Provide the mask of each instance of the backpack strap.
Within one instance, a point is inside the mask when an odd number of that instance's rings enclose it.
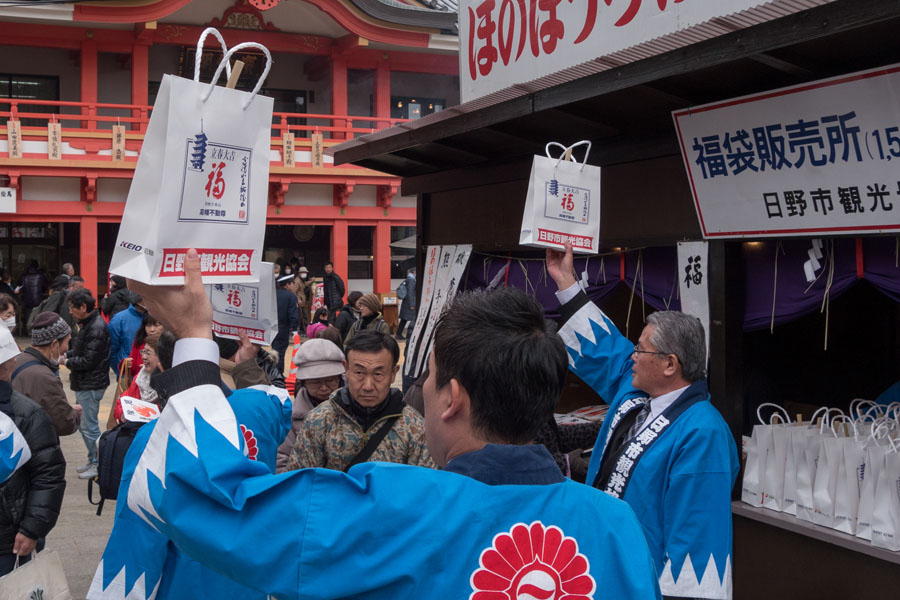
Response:
[[[403,413],[390,417],[378,431],[372,436],[371,436],[366,444],[362,449],[343,470],[346,473],[349,469],[358,464],[367,461],[384,438]]]
[[[90,504],[98,506],[96,514],[97,516],[101,516],[102,510],[105,502],[105,498],[101,494],[98,502],[94,502],[92,497],[93,495],[93,485],[96,478],[91,478],[88,482],[88,498]]]
[[[20,372],[29,367],[40,363],[36,360],[31,360],[24,363],[15,369],[12,374],[10,378],[10,382],[12,382]]]

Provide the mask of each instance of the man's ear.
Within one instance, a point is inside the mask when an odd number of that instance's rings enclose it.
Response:
[[[441,416],[445,420],[464,415],[469,413],[470,398],[468,392],[462,384],[456,379],[451,379],[449,383],[450,389],[449,401],[445,406]]]
[[[392,381],[396,376],[400,367],[400,365],[399,364],[395,364],[392,369],[391,376]]]
[[[675,354],[670,354],[665,357],[666,359],[666,364],[664,367],[664,374],[669,377],[677,375],[682,371],[682,367],[679,360]]]

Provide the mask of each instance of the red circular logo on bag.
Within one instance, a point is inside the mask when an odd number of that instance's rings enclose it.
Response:
[[[258,448],[257,440],[252,430],[248,429],[245,425],[241,424],[240,427],[245,443],[248,458],[252,460],[257,460]]]
[[[586,557],[578,551],[577,540],[567,536],[557,526],[545,526],[538,520],[529,525],[518,523],[507,532],[496,535],[491,546],[482,552],[479,559],[480,568],[473,572],[469,582],[473,591],[468,600],[586,600],[592,600],[597,585],[589,572],[589,563]]]

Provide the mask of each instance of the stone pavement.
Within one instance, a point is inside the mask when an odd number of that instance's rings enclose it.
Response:
[[[80,432],[59,439],[67,462],[66,473],[67,484],[61,513],[57,524],[47,537],[46,547],[59,553],[73,599],[81,600],[85,598],[96,568],[106,544],[112,526],[116,502],[106,502],[101,516],[96,516],[96,508],[87,501],[87,480],[78,479],[75,469],[86,462],[86,450]],[[104,428],[115,390],[115,378],[111,375],[112,383],[105,393],[100,409],[101,432]],[[69,388],[68,371],[64,368],[60,368],[60,375],[71,403],[75,404],[75,395]],[[22,340],[27,346],[28,340]]]

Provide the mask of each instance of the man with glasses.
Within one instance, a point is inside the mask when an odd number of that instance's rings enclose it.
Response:
[[[559,332],[569,351],[569,368],[611,405],[595,444],[587,476],[587,483],[629,503],[640,520],[657,567],[663,597],[731,598],[732,576],[731,551],[732,542],[731,491],[739,469],[735,443],[726,422],[710,402],[706,378],[706,344],[703,326],[697,318],[674,310],[651,313],[636,345],[632,345],[588,298],[576,282],[571,246],[564,252],[547,250],[547,268],[558,287],[557,296],[563,321]]]
[[[352,337],[345,346],[347,384],[307,414],[297,438],[290,469],[320,467],[343,471],[358,463],[373,461],[400,463],[433,468],[433,463],[425,444],[424,421],[418,413],[403,403],[402,391],[391,386],[399,369],[399,346],[390,335],[374,330],[363,330]],[[317,340],[309,340],[302,347]]]

